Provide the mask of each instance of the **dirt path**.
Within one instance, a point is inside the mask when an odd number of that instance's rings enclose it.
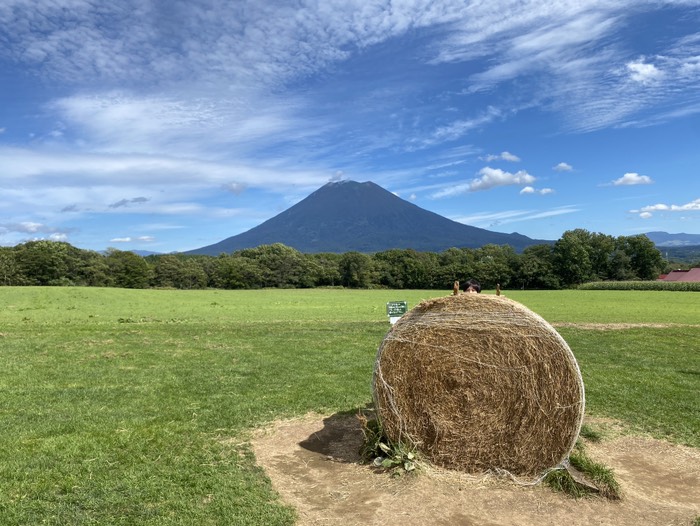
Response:
[[[523,525],[607,525],[611,526],[668,525],[691,526],[700,513],[700,450],[646,438],[623,436],[588,445],[589,456],[614,470],[623,492],[623,499],[615,503],[598,498],[575,500],[541,486],[519,486],[506,481],[473,477],[461,473],[425,470],[414,476],[391,477],[359,463],[357,452],[363,440],[357,417],[344,415],[325,417],[310,415],[305,418],[279,422],[258,434],[253,441],[253,449],[260,464],[285,502],[297,509],[300,525],[388,525],[502,526]]]

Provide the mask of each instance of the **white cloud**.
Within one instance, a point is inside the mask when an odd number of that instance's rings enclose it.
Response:
[[[612,181],[611,185],[618,186],[624,186],[639,185],[652,184],[653,180],[648,176],[644,175],[640,175],[636,173],[626,173],[622,177]]]
[[[655,66],[654,64],[646,63],[644,57],[643,57],[635,61],[627,63],[626,66],[632,80],[642,84],[651,84],[659,81],[664,78],[664,73]]]
[[[656,205],[652,205],[646,206],[641,209],[643,212],[664,211],[670,210],[671,206],[664,204],[654,204]]]
[[[652,212],[679,212],[700,211],[700,198],[699,198],[682,205],[670,204],[672,205],[661,203],[645,206],[637,210],[631,210],[628,212],[637,214],[644,219],[652,217]]]
[[[534,182],[536,178],[523,170],[513,173],[507,172],[500,169],[496,169],[489,167],[484,167],[479,171],[480,177],[473,179],[467,183],[460,184],[445,188],[433,194],[431,197],[436,199],[458,195],[469,192],[482,191],[491,189],[496,187],[516,185],[527,185]]]
[[[22,221],[24,222],[10,223],[0,223],[0,231],[25,234],[55,234],[59,233],[57,228],[41,223],[29,221]]]
[[[521,160],[519,157],[507,151],[505,151],[500,154],[496,155],[492,154],[487,155],[481,159],[487,162],[502,160],[512,162],[520,162]]]
[[[554,191],[554,190],[550,188],[535,189],[534,187],[530,186],[525,186],[520,192],[520,194],[532,194],[547,195],[555,192]]]
[[[553,170],[559,172],[568,172],[573,170],[573,167],[569,164],[565,162],[561,162],[559,163],[553,167]]]
[[[522,169],[514,174],[498,169],[487,167],[480,170],[481,177],[474,180],[470,183],[470,191],[487,190],[495,187],[513,185],[524,185],[532,183],[537,179]]]
[[[692,201],[688,203],[681,205],[654,205],[651,207],[643,207],[641,211],[662,210],[666,210],[674,212],[693,211],[700,211],[700,198]]]

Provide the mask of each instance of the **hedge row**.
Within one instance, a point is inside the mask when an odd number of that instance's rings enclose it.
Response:
[[[656,281],[595,281],[582,284],[578,288],[581,290],[637,290],[652,291],[656,290],[661,291],[687,291],[700,292],[700,282]]]

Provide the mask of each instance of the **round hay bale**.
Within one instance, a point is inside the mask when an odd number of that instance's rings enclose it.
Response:
[[[403,316],[389,331],[378,350],[373,377],[373,392],[376,411],[385,433],[392,442],[410,444],[436,465],[468,472],[505,471],[515,475],[536,475],[559,464],[568,457],[578,436],[584,412],[584,387],[578,365],[567,343],[545,320],[522,305],[505,297],[476,294],[463,294],[424,301]]]

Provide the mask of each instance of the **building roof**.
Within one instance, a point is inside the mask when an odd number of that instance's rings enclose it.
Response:
[[[660,276],[658,280],[667,281],[692,282],[700,282],[700,268],[693,268],[688,270],[675,270],[665,275]]]

